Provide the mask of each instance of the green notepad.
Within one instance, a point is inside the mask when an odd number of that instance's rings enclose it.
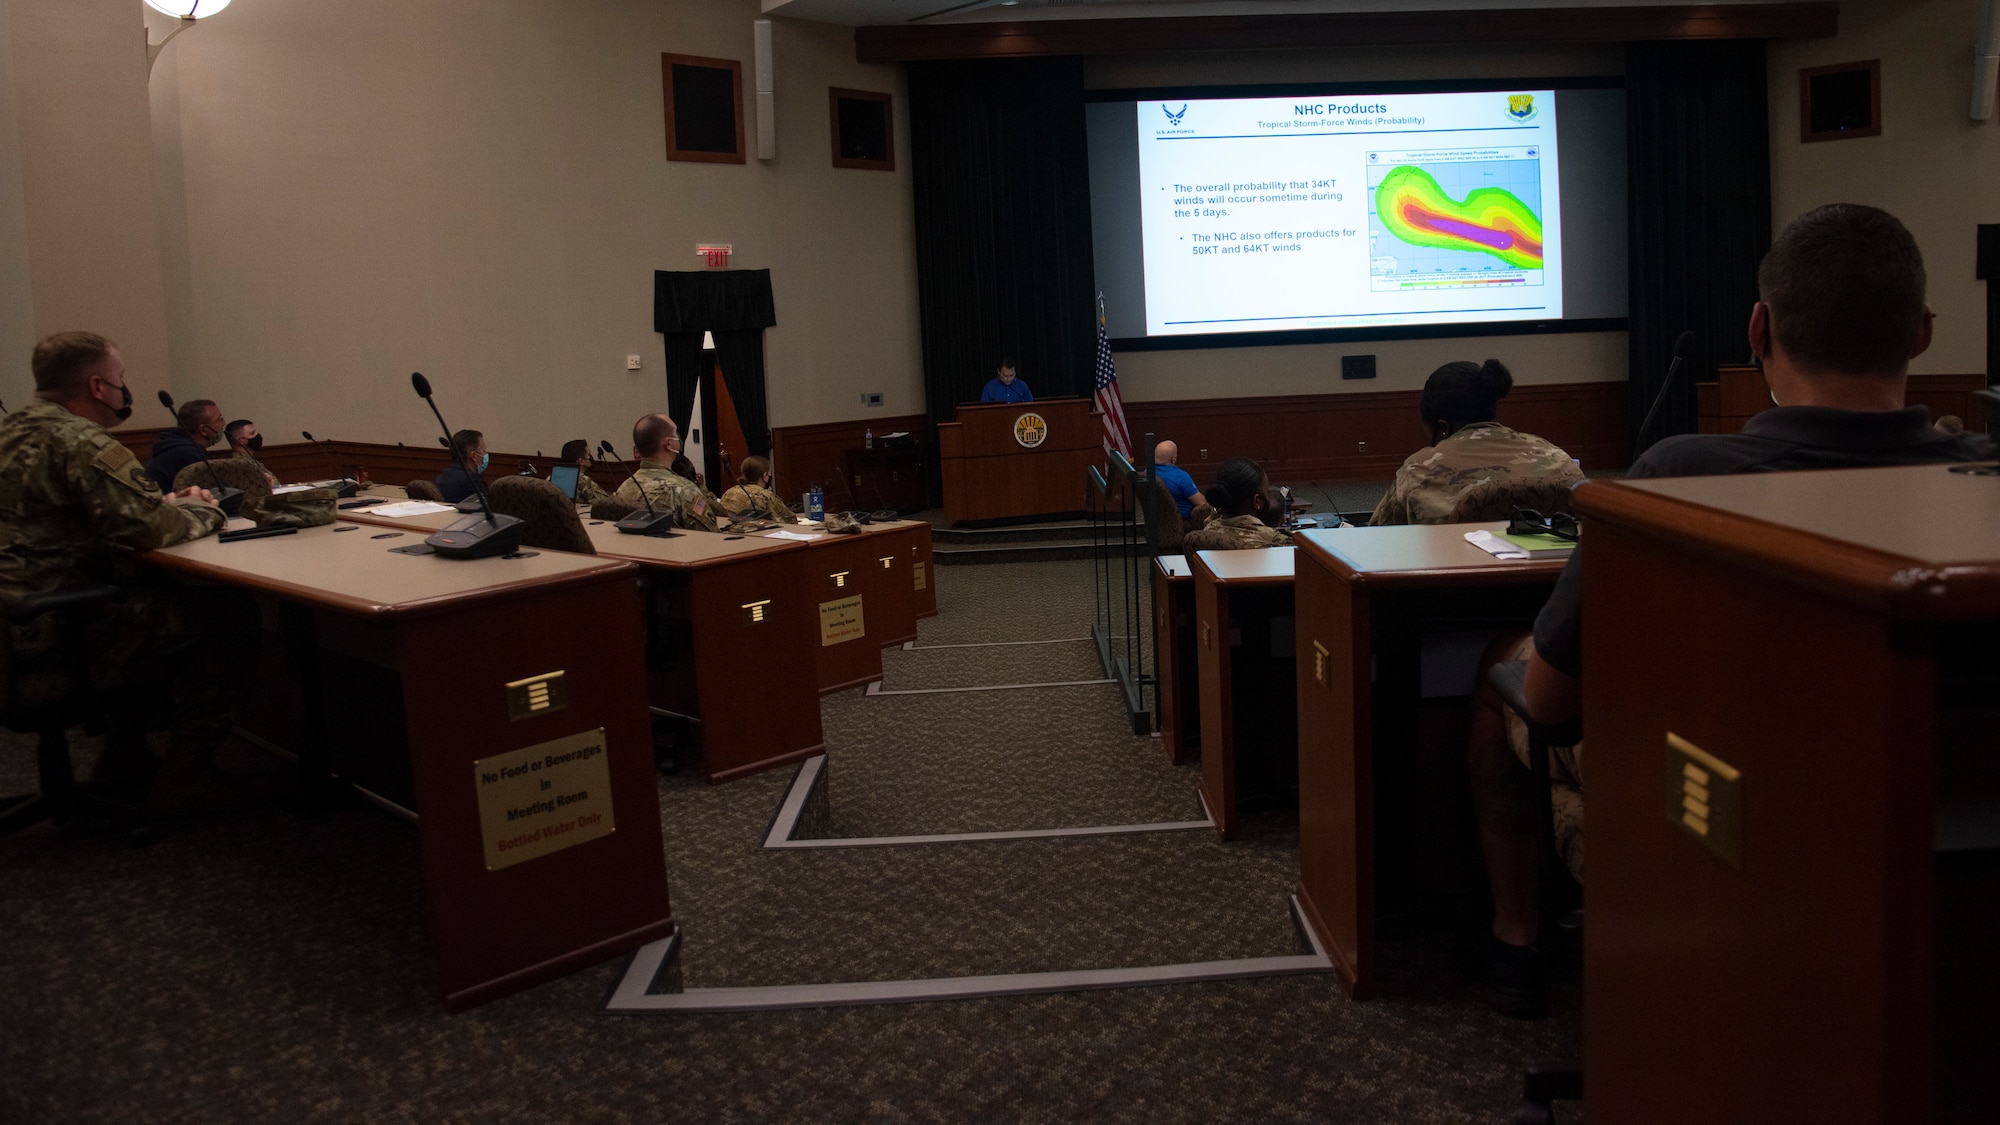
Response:
[[[1574,540],[1565,539],[1549,534],[1518,534],[1503,531],[1495,533],[1502,539],[1527,552],[1531,559],[1558,558],[1566,557],[1574,551],[1577,545]]]

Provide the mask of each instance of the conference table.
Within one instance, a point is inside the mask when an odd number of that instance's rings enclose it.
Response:
[[[1199,690],[1201,793],[1219,836],[1233,840],[1239,831],[1238,796],[1239,758],[1253,754],[1267,785],[1288,789],[1295,743],[1292,662],[1294,547],[1199,551],[1187,556],[1192,574]]]
[[[1927,466],[1583,483],[1574,498],[1586,519],[1582,598],[1592,608],[1584,623],[1583,715],[1590,757],[1587,809],[1589,873],[1584,1051],[1592,1116],[1615,1121],[1991,1121],[2000,1038],[1991,1009],[2000,992],[2000,762],[1994,730],[2000,715],[2000,479]]]
[[[1157,620],[1155,629],[1157,684],[1155,695],[1158,727],[1171,764],[1178,765],[1195,760],[1201,747],[1200,714],[1200,663],[1196,638],[1193,571],[1186,555],[1160,555],[1154,559],[1153,576]]]
[[[1296,683],[1300,826],[1298,900],[1353,998],[1370,998],[1376,989],[1375,923],[1378,850],[1407,854],[1415,845],[1408,823],[1377,823],[1374,813],[1381,789],[1407,783],[1417,739],[1424,637],[1442,631],[1523,629],[1532,622],[1564,566],[1564,559],[1502,560],[1465,541],[1468,530],[1502,531],[1504,523],[1322,529],[1295,533]]]
[[[337,523],[273,537],[224,542],[212,537],[142,555],[144,563],[183,578],[232,585],[275,602],[287,661],[265,661],[255,699],[279,726],[262,732],[297,753],[308,784],[350,781],[414,813],[420,845],[431,953],[443,1006],[455,1012],[560,976],[672,933],[643,675],[637,568],[631,562],[553,552],[469,561],[398,552],[413,539],[380,540],[363,524]]]

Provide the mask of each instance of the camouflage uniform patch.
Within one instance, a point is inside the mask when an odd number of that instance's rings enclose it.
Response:
[[[1183,551],[1258,549],[1291,545],[1292,540],[1288,532],[1265,525],[1257,516],[1247,514],[1214,520],[1185,534],[1182,544]]]
[[[795,522],[795,516],[777,495],[761,485],[737,485],[723,493],[719,502],[724,511],[733,516],[752,510],[753,518],[766,518],[787,524]]]
[[[1434,446],[1421,449],[1407,459],[1371,517],[1371,525],[1432,524],[1451,522],[1460,500],[1475,487],[1493,481],[1566,487],[1583,479],[1583,475],[1566,452],[1543,438],[1515,431],[1494,421],[1465,426]]]
[[[700,486],[673,472],[667,463],[643,458],[638,470],[619,487],[607,502],[625,506],[629,512],[649,508],[656,512],[672,512],[676,526],[687,529],[717,531],[714,500]]]

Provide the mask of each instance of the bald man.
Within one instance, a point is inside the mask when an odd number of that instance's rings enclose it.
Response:
[[[1177,445],[1171,441],[1160,441],[1154,451],[1155,475],[1173,496],[1180,515],[1184,519],[1188,518],[1194,507],[1208,503],[1188,473],[1177,466]]]

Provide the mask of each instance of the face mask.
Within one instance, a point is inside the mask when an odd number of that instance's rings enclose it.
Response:
[[[118,388],[122,393],[123,405],[114,412],[119,422],[127,421],[133,413],[133,395],[128,385],[122,385]]]
[[[490,463],[490,453],[482,455],[477,471],[484,473],[487,469]]]
[[[247,440],[245,444],[247,449],[252,452],[260,452],[263,445],[263,439],[261,434],[254,436]]]

